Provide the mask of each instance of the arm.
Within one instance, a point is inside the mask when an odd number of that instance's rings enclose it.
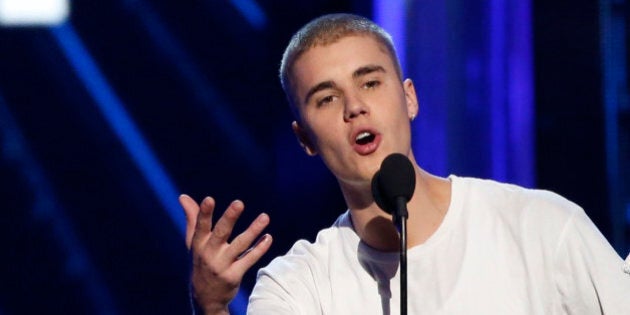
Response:
[[[212,216],[216,202],[210,197],[206,197],[200,205],[187,195],[181,195],[179,199],[187,217],[186,244],[192,255],[192,274],[191,279],[192,297],[196,308],[207,314],[229,314],[228,305],[237,293],[244,273],[255,264],[270,247],[272,240],[271,235],[265,234],[253,247],[249,248],[256,238],[269,223],[269,217],[264,213],[259,215],[246,230],[237,236],[228,244],[228,240],[235,224],[244,209],[244,204],[238,200],[231,203],[213,227]]]
[[[557,252],[557,263],[560,271],[558,279],[559,292],[563,298],[562,308],[572,314],[630,314],[630,274],[624,273],[624,261],[614,250],[587,216],[582,209],[578,209],[566,226],[563,237]]]

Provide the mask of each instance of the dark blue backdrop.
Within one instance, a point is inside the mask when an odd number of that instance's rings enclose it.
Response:
[[[329,225],[346,208],[335,181],[318,158],[308,158],[299,147],[290,129],[291,115],[276,77],[280,56],[292,33],[313,17],[330,12],[353,12],[376,18],[394,33],[406,62],[405,72],[417,82],[422,107],[414,129],[414,144],[424,166],[442,175],[483,176],[554,190],[581,204],[610,239],[621,253],[628,249],[626,212],[612,209],[605,112],[604,85],[598,1],[584,1],[567,7],[540,1],[446,1],[442,4],[417,1],[212,1],[128,0],[94,1],[72,1],[72,19],[58,27],[0,28],[0,197],[2,201],[0,236],[0,314],[67,313],[135,314],[188,313],[189,258],[183,241],[183,215],[175,200],[182,191],[199,200],[208,194],[216,197],[220,211],[235,197],[245,201],[246,209],[238,228],[243,229],[261,210],[271,214],[272,251],[244,278],[245,294],[253,285],[255,270],[286,250],[298,238],[314,239],[318,230]],[[510,98],[515,80],[524,78],[524,97]],[[628,203],[627,180],[616,199],[624,208]],[[627,111],[619,110],[621,134],[628,126]],[[619,171],[627,171],[628,159],[622,145]],[[520,68],[510,62],[514,52]]]

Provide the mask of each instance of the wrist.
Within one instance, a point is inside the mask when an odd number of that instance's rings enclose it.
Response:
[[[208,303],[208,302],[201,304],[200,301],[192,291],[190,297],[190,301],[193,312],[193,315],[228,315],[230,314],[229,310],[228,303],[221,303],[217,302],[213,303],[212,302]]]
[[[221,304],[213,305],[203,305],[203,306],[198,303],[197,303],[195,299],[192,299],[191,304],[192,304],[193,312],[194,315],[228,315],[230,314],[229,309],[227,305],[219,305]]]

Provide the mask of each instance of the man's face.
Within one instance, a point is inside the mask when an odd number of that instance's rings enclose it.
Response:
[[[409,119],[417,113],[418,107],[414,87],[410,80],[401,83],[392,61],[385,48],[370,36],[349,36],[327,46],[314,46],[297,59],[293,68],[293,78],[298,111],[301,117],[301,123],[293,123],[294,131],[309,154],[320,154],[328,167],[342,184],[360,185],[368,183],[384,158],[391,153],[398,152],[412,157],[410,149],[410,128]]]

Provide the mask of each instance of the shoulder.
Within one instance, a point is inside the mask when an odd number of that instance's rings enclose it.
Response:
[[[354,243],[358,244],[359,240],[352,227],[348,211],[340,216],[331,227],[321,230],[313,243],[306,240],[300,240],[295,243],[287,253],[272,260],[269,265],[259,271],[258,276],[264,275],[276,277],[286,277],[295,274],[309,274],[313,274],[313,271],[326,268],[330,256],[343,252],[345,247],[351,247]]]
[[[452,177],[454,184],[464,203],[491,211],[496,211],[510,215],[523,216],[531,216],[535,217],[544,216],[548,219],[564,222],[579,212],[583,212],[582,208],[573,202],[554,192],[540,189],[532,189],[512,184],[498,182],[493,180],[464,177]]]
[[[522,241],[527,240],[540,244],[546,244],[550,245],[559,242],[562,238],[563,232],[578,218],[586,216],[583,209],[576,204],[556,193],[546,190],[525,188],[517,185],[502,183],[496,181],[471,178],[462,178],[456,177],[452,179],[454,188],[453,201],[459,203],[470,224],[510,232],[506,234]]]
[[[251,310],[269,310],[269,313],[281,314],[280,309],[285,310],[287,314],[308,313],[303,310],[314,310],[326,298],[318,288],[326,285],[329,281],[328,274],[332,264],[344,256],[345,248],[351,248],[354,241],[358,244],[358,238],[351,226],[348,212],[340,216],[331,227],[321,230],[318,234],[314,243],[303,240],[297,241],[286,254],[275,258],[265,267],[258,271],[256,284],[250,298],[249,303]]]

